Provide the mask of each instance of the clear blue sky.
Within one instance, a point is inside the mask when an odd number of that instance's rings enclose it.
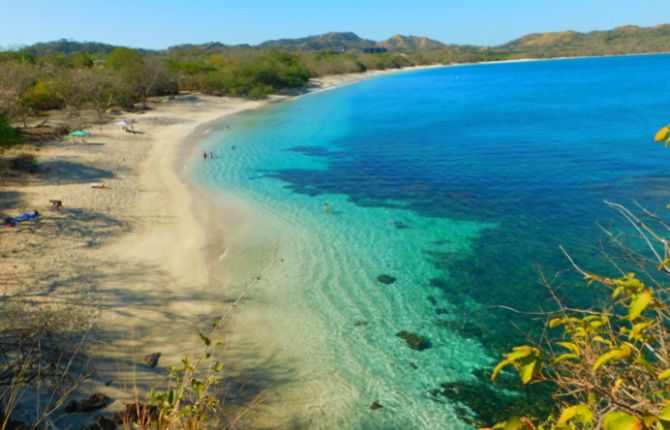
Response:
[[[306,36],[332,31],[354,31],[362,37],[380,40],[397,33],[427,36],[448,43],[499,44],[528,33],[573,29],[579,31],[607,29],[626,24],[647,26],[670,21],[670,0],[347,0],[314,1],[300,0],[58,0],[0,0],[0,47],[66,38],[81,41],[95,41],[145,48],[164,48],[175,44],[217,41],[225,43],[258,43],[269,39]]]

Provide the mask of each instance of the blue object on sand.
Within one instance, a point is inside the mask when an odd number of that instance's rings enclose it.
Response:
[[[90,137],[91,135],[91,133],[86,131],[80,130],[76,130],[70,133],[69,132],[69,136],[78,137]]]
[[[39,215],[32,213],[25,213],[20,215],[13,218],[12,219],[13,221],[17,223],[30,220],[36,219]]]

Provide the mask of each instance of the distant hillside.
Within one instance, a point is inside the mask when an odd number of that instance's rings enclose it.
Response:
[[[372,48],[376,46],[376,42],[371,40],[363,39],[351,32],[332,32],[324,34],[295,39],[283,39],[268,41],[259,45],[260,48],[276,48],[306,50],[336,50],[343,48],[347,50],[356,49]]]
[[[606,31],[596,31],[585,33],[570,31],[531,34],[501,45],[490,47],[484,47],[469,45],[446,45],[442,42],[424,37],[396,35],[379,42],[362,38],[351,32],[334,32],[301,38],[272,40],[256,45],[229,45],[219,42],[213,42],[202,44],[186,44],[174,46],[162,51],[137,50],[145,54],[157,54],[164,52],[176,55],[187,55],[194,56],[207,54],[240,55],[245,52],[255,52],[267,49],[279,49],[310,52],[323,51],[337,52],[348,51],[366,51],[372,48],[382,48],[390,52],[414,53],[429,54],[436,54],[435,61],[458,62],[486,61],[494,59],[515,58],[549,58],[565,56],[591,56],[670,52],[670,25],[660,25],[646,28],[634,26],[625,26]],[[36,44],[22,49],[38,56],[78,52],[104,55],[112,51],[116,46],[102,43],[90,42],[77,42],[63,39],[58,41]]]
[[[209,42],[211,43],[195,44],[183,44],[171,46],[165,50],[169,52],[172,51],[172,52],[189,51],[195,49],[200,49],[206,51],[218,50],[227,48],[228,45],[218,42]]]
[[[391,69],[422,65],[477,63],[517,59],[612,55],[670,52],[670,24],[646,28],[627,26],[607,31],[583,33],[572,31],[532,34],[495,47],[447,44],[424,37],[404,35],[396,35],[379,42],[363,38],[351,32],[333,32],[304,38],[273,40],[257,45],[229,45],[216,41],[199,44],[183,44],[160,50],[121,50],[111,54],[118,46],[102,43],[61,40],[0,52],[0,85],[4,90],[0,102],[0,115],[17,124],[30,112],[75,107],[77,103],[98,106],[110,102],[110,94],[116,98],[115,102],[131,108],[151,96],[173,94],[179,91],[198,91],[208,94],[261,98],[270,94],[293,92],[306,86],[311,78],[332,75]]]
[[[389,51],[395,51],[410,52],[428,49],[433,49],[445,46],[441,42],[424,37],[396,35],[386,40],[379,42],[361,38],[356,34],[349,32],[342,33],[334,32],[325,34],[295,39],[283,39],[268,41],[259,45],[260,48],[276,48],[298,50],[311,50],[315,51],[324,50],[361,50],[373,48],[383,48]]]
[[[634,26],[625,26],[606,31],[596,31],[585,33],[571,31],[531,34],[494,48],[495,50],[513,53],[522,53],[550,57],[563,55],[567,56],[586,55],[608,55],[641,53],[670,52],[670,25],[660,25],[646,28]]]
[[[409,52],[430,49],[440,48],[446,45],[438,41],[424,37],[396,35],[388,39],[378,43],[378,46],[386,49],[390,51],[402,51]]]
[[[251,45],[246,44],[238,45],[228,45],[218,42],[209,42],[211,43],[197,44],[184,44],[172,46],[166,49],[164,52],[176,54],[191,53],[195,52],[215,54],[223,52],[232,52],[253,49]]]
[[[63,39],[57,41],[38,43],[25,48],[37,56],[41,56],[59,54],[70,54],[75,52],[89,54],[106,54],[112,51],[116,46],[108,44],[95,42],[79,42]]]

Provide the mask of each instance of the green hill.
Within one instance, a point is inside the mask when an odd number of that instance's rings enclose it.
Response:
[[[438,41],[424,37],[412,36],[395,35],[388,39],[378,43],[378,46],[382,47],[390,51],[396,51],[409,52],[418,51],[443,47],[445,45]]]
[[[646,53],[670,52],[670,25],[660,25],[646,28],[634,26],[625,26],[606,31],[596,31],[585,33],[571,31],[531,34],[493,48],[497,51],[515,54],[530,54],[534,56],[549,57],[568,56],[612,55]]]
[[[439,41],[425,37],[397,35],[379,42],[362,38],[351,32],[333,32],[301,38],[270,40],[257,45],[228,45],[218,42],[213,42],[202,44],[186,44],[174,46],[162,51],[137,50],[146,53],[157,52],[203,54],[235,53],[268,49],[280,49],[294,51],[315,52],[319,51],[338,52],[361,51],[373,48],[383,48],[390,52],[410,53],[417,52],[432,52],[467,53],[470,57],[478,52],[484,58],[506,56],[512,58],[530,57],[535,58],[548,58],[566,56],[588,56],[670,52],[670,25],[665,24],[652,27],[623,26],[607,31],[594,31],[586,33],[570,31],[531,34],[497,46],[487,47],[468,45],[446,45]],[[114,45],[92,42],[77,42],[63,39],[58,41],[35,44],[23,49],[37,56],[78,53],[105,55],[115,49]]]
[[[396,35],[379,42],[362,38],[352,32],[334,32],[302,38],[273,40],[257,45],[229,45],[219,42],[177,45],[163,50],[125,49],[103,43],[62,40],[36,44],[16,50],[0,51],[0,115],[15,123],[41,110],[64,109],[74,112],[85,106],[110,107],[112,102],[129,109],[153,96],[171,94],[181,91],[198,91],[208,94],[259,98],[272,94],[293,92],[308,85],[310,79],[321,76],[398,68],[421,65],[474,63],[516,59],[614,55],[670,52],[670,24],[646,28],[626,26],[611,30],[583,33],[572,31],[531,34],[495,47],[447,44],[424,37]]]
[[[37,43],[26,48],[29,51],[36,56],[43,56],[59,54],[63,54],[82,53],[90,55],[95,54],[107,54],[117,47],[117,46],[109,44],[94,42],[80,42],[64,39],[62,39],[57,41]],[[143,52],[147,50],[139,50]]]
[[[372,48],[376,46],[376,42],[371,40],[364,39],[351,32],[331,32],[325,34],[294,39],[283,39],[268,41],[257,46],[260,48],[274,48],[317,51],[322,50],[346,50]]]

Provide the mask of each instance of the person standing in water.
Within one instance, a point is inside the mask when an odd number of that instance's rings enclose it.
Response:
[[[323,205],[323,210],[324,214],[328,215],[330,211],[330,206],[326,201]]]
[[[212,159],[214,158],[213,152],[211,150],[209,153],[209,158]]]
[[[204,150],[203,155],[204,160],[206,160],[208,155],[206,150],[205,152]]]

